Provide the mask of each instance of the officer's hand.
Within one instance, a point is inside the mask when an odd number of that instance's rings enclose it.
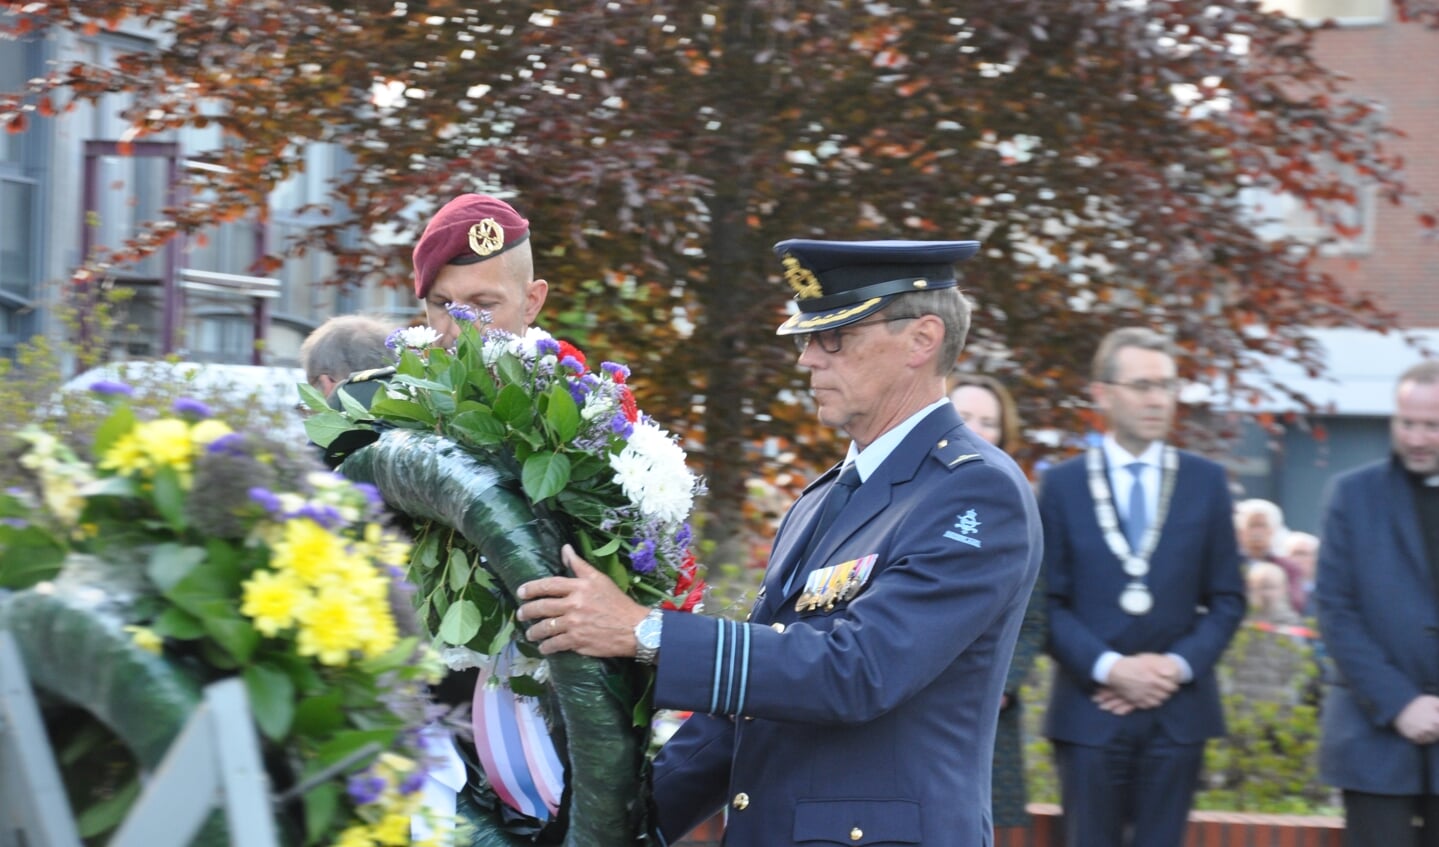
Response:
[[[1092,697],[1093,701],[1104,711],[1121,716],[1132,713],[1136,709],[1135,705],[1121,696],[1113,689],[1107,686],[1101,686]]]
[[[523,602],[517,613],[519,621],[534,621],[525,634],[546,655],[567,650],[594,657],[634,657],[637,646],[633,628],[646,616],[648,610],[628,597],[607,575],[597,570],[576,554],[570,545],[562,547],[563,562],[575,572],[575,577],[548,577],[532,581],[520,586],[516,593]]]
[[[1429,695],[1420,695],[1408,704],[1394,720],[1395,729],[1406,739],[1416,744],[1429,744],[1439,741],[1439,696]]]

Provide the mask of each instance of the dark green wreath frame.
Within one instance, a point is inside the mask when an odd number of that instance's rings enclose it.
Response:
[[[352,480],[374,484],[391,507],[413,519],[436,521],[457,531],[484,556],[487,568],[511,596],[520,585],[537,578],[568,573],[559,559],[563,534],[553,521],[536,515],[515,478],[442,436],[403,429],[386,429],[375,442],[351,454],[337,470]],[[562,724],[551,731],[566,766],[565,805],[558,816],[567,822],[562,844],[566,847],[623,847],[651,843],[648,837],[648,791],[644,777],[646,729],[635,727],[635,700],[648,687],[634,678],[643,672],[633,662],[596,659],[572,653],[550,655],[546,719]],[[506,829],[491,810],[460,804],[474,830],[474,847],[506,847],[536,843]]]

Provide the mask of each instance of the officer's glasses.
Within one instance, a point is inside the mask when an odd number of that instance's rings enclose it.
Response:
[[[863,321],[835,329],[795,335],[793,338],[797,349],[801,355],[805,353],[811,341],[816,342],[823,351],[829,354],[837,354],[842,350],[845,334],[866,326],[897,321],[913,320],[920,316],[896,316]]]

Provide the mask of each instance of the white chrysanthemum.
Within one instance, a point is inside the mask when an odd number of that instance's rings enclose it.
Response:
[[[637,424],[625,448],[617,455],[611,457],[610,463],[626,496],[646,518],[677,525],[688,516],[693,504],[694,477],[685,464],[684,452],[665,431],[651,424],[642,422]]]
[[[402,329],[395,334],[399,343],[412,350],[425,350],[437,344],[442,338],[441,334],[430,326],[415,326]]]
[[[514,337],[511,343],[511,351],[522,358],[533,359],[538,356],[538,343],[543,340],[553,340],[553,336],[545,330],[533,326],[528,328],[524,336]]]

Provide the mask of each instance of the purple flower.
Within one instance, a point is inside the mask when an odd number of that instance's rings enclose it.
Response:
[[[577,359],[573,356],[565,356],[560,362],[561,366],[577,373],[581,373],[585,371],[585,366]]]
[[[600,368],[618,382],[622,382],[630,376],[630,368],[622,364],[608,361],[603,361]]]
[[[414,793],[422,788],[427,777],[427,772],[423,769],[417,769],[406,776],[401,782],[399,786],[399,792],[403,795],[409,795]]]
[[[612,432],[627,440],[633,433],[633,425],[627,418],[622,411],[617,411],[612,417],[609,424]]]
[[[384,503],[383,497],[377,487],[369,483],[357,482],[352,486],[364,496],[367,504],[367,508],[371,515],[377,514],[383,509]]]
[[[542,338],[536,341],[536,350],[539,356],[552,355],[557,355],[560,349],[559,343],[554,338]]]
[[[19,518],[8,517],[0,520],[0,524],[19,530],[26,529],[30,524],[26,521]]]
[[[404,346],[403,337],[404,327],[391,331],[387,337],[384,345],[392,351],[400,351]]]
[[[299,518],[307,518],[327,529],[333,529],[343,526],[345,522],[336,508],[327,504],[306,503],[293,513],[290,517]]]
[[[182,415],[187,415],[200,418],[208,418],[213,416],[213,410],[206,404],[196,399],[187,397],[180,397],[174,403],[172,408],[175,413]]]
[[[103,395],[118,396],[132,396],[134,393],[134,387],[118,381],[100,380],[91,384],[88,388],[91,392]]]
[[[249,499],[262,507],[265,511],[273,516],[281,511],[282,505],[277,495],[269,490],[262,487],[251,487],[248,492]]]
[[[489,314],[466,304],[447,302],[446,309],[450,316],[457,321],[473,323],[481,319],[482,314],[486,315]],[[489,322],[487,318],[486,323]]]
[[[675,544],[681,549],[686,548],[690,545],[693,539],[693,532],[690,524],[686,522],[677,534],[675,540]]]
[[[347,792],[352,800],[358,805],[363,805],[372,803],[379,799],[386,786],[385,780],[378,776],[367,774],[352,776],[348,781]]]
[[[567,386],[568,390],[577,406],[583,406],[587,392],[585,386],[577,381],[568,381]]]
[[[241,433],[231,432],[218,437],[208,445],[206,449],[207,453],[214,455],[245,456],[244,444],[245,438]]]
[[[631,568],[638,573],[651,573],[656,567],[655,545],[654,541],[647,539],[642,540],[636,539],[635,547],[631,554]]]

